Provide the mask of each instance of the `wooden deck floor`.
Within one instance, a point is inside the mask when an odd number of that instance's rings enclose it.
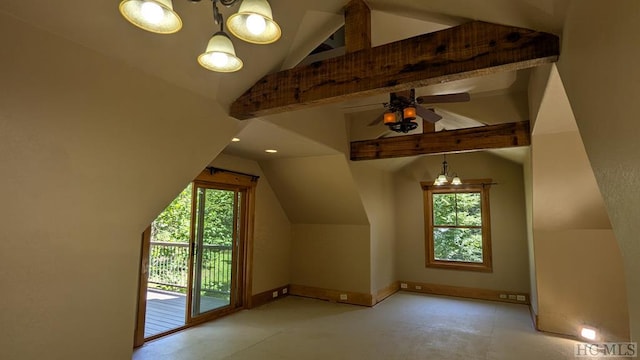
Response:
[[[186,296],[183,294],[148,289],[147,294],[147,302],[145,322],[145,338],[165,332],[185,325],[186,300]],[[202,300],[202,310],[210,310],[227,305],[226,301],[215,298],[205,297]]]

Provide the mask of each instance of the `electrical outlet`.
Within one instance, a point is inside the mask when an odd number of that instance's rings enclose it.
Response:
[[[348,298],[347,294],[340,294],[340,300],[347,300]]]
[[[273,291],[272,295],[274,299],[275,298],[278,296],[278,291]]]
[[[505,294],[500,294],[499,297],[501,299],[507,299],[507,295]]]
[[[517,295],[517,301],[526,301],[526,297],[523,295]]]
[[[287,288],[283,288],[282,290],[282,294],[287,294],[288,290]]]
[[[508,295],[508,298],[511,300],[515,300],[517,299],[516,295],[510,295],[512,294]]]
[[[417,290],[421,290],[422,288],[422,286],[420,285],[416,285],[415,288]]]
[[[403,290],[404,289],[408,288],[408,285],[405,283],[401,283],[400,286]]]

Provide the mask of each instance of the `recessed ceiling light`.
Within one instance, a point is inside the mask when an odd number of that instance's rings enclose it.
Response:
[[[240,140],[240,139],[235,137],[230,141],[235,142],[239,142]]]
[[[277,150],[273,149],[268,149],[264,151],[267,153],[277,153]]]

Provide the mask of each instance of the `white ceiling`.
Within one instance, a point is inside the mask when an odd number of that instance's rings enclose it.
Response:
[[[243,59],[245,67],[237,73],[221,74],[208,71],[198,65],[196,59],[217,27],[212,21],[211,3],[207,0],[196,3],[185,0],[173,0],[174,8],[180,15],[184,24],[182,31],[172,35],[158,35],[139,30],[121,17],[118,11],[118,1],[84,0],[46,1],[1,0],[0,7],[1,11],[143,71],[218,103],[225,108],[234,100],[264,75],[296,64],[307,53],[342,25],[342,9],[348,0],[270,0],[275,20],[281,25],[283,36],[278,42],[265,46],[251,45],[233,38],[237,54]],[[366,0],[372,9],[372,43],[377,45],[452,26],[473,19],[560,33],[569,0]],[[466,91],[472,94],[471,103],[442,106],[443,124],[469,119],[483,123],[516,121],[517,119],[496,119],[496,113],[485,113],[500,104],[515,114],[522,113],[523,97],[512,94],[523,93],[528,79],[526,72],[501,74],[485,78],[464,80],[417,90],[418,95]],[[328,155],[336,150],[297,133],[259,119],[243,125],[241,132],[242,142],[229,145],[228,152],[259,160],[265,158],[264,147],[279,147],[291,156]],[[365,122],[375,107],[357,111],[342,108],[349,106],[385,102],[386,95],[340,104],[340,109],[353,122]],[[237,5],[229,9],[221,8],[225,18],[237,10]]]

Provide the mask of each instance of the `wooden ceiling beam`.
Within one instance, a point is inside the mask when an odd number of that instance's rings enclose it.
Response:
[[[300,109],[312,106],[341,102],[350,99],[403,90],[505,71],[522,69],[557,61],[559,53],[559,40],[557,36],[532,30],[477,21],[473,21],[459,26],[367,49],[351,52],[342,56],[266,75],[231,104],[230,115],[239,119],[246,119]]]
[[[430,154],[471,151],[475,151],[500,148],[526,146],[530,145],[530,136],[529,121],[518,122],[438,132],[351,142],[351,160],[370,160]]]
[[[345,8],[345,49],[347,53],[371,48],[371,13],[367,4],[362,0],[351,0]]]

